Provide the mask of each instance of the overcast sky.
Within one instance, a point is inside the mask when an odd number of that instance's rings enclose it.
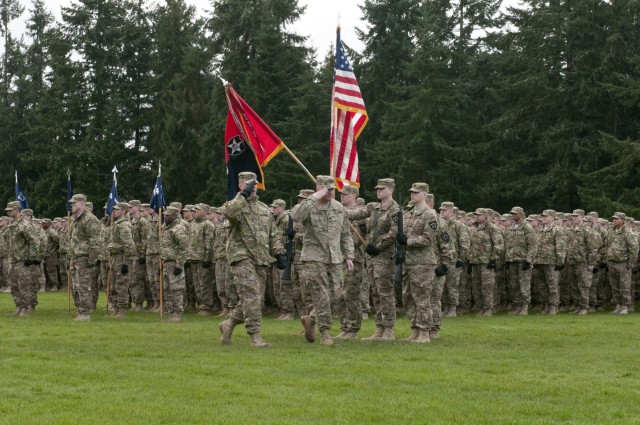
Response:
[[[298,34],[309,36],[311,46],[315,47],[319,60],[325,56],[336,36],[336,27],[339,22],[342,29],[341,34],[343,42],[353,49],[362,52],[363,45],[356,37],[355,30],[356,26],[364,30],[364,25],[361,20],[362,14],[358,6],[363,4],[364,0],[299,0],[299,4],[307,6],[305,14],[294,26]],[[46,6],[59,21],[61,6],[70,6],[74,0],[45,0]],[[28,11],[31,6],[31,0],[20,0],[25,9],[22,22],[14,22],[12,30],[16,36],[24,31],[24,20],[28,15]],[[190,4],[194,4],[200,12],[210,9],[210,0],[186,0]]]

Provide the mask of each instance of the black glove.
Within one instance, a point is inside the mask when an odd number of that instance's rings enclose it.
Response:
[[[602,262],[603,263],[599,263],[598,266],[599,269],[606,269],[607,267],[606,263]]]
[[[31,263],[33,265],[40,265],[41,263],[41,261],[37,260],[32,260]]]
[[[372,244],[368,244],[365,249],[365,252],[368,254],[372,256],[376,256],[380,254],[381,251],[373,245]]]
[[[531,263],[530,263],[527,261],[523,261],[522,264],[522,270],[529,270],[531,267]]]
[[[251,180],[251,181],[247,183],[245,187],[240,193],[245,199],[249,198],[251,195],[255,186],[256,186],[257,182],[256,180]]]
[[[467,266],[467,274],[472,274],[472,266],[473,265],[469,264]]]
[[[126,275],[128,273],[129,269],[128,265],[126,264],[122,264],[121,269],[121,273],[122,275]]]
[[[100,266],[101,262],[101,260],[97,260],[95,264],[96,266]]]
[[[140,265],[144,265],[146,263],[146,259],[145,257],[141,257],[140,259],[139,257],[138,264]]]
[[[277,254],[275,257],[277,261],[276,266],[279,270],[283,270],[287,268],[288,263],[286,255],[282,254]]]
[[[407,234],[397,234],[396,239],[397,242],[402,245],[407,245],[407,241],[408,239],[406,235]]]
[[[180,275],[182,273],[182,269],[179,267],[175,267],[173,273],[176,276]]]
[[[285,230],[285,234],[289,239],[293,239],[295,236],[297,232],[293,229],[287,229]]]
[[[632,273],[635,273],[633,274],[640,272],[640,266],[636,266],[632,268]]]
[[[565,266],[562,264],[557,264],[554,266],[554,270],[557,271],[561,271],[563,270]]]
[[[184,268],[185,270],[190,269],[190,262],[188,261],[186,261],[184,265]]]
[[[594,274],[597,274],[599,270],[600,269],[596,266],[594,266],[592,270],[593,275]]]
[[[435,273],[436,277],[440,277],[445,276],[448,270],[447,266],[445,264],[441,264],[435,269]]]
[[[460,260],[457,260],[455,264],[455,268],[460,269],[464,264],[464,262]]]
[[[366,224],[364,223],[359,223],[358,226],[359,230],[362,235],[365,235],[367,233]]]
[[[24,266],[28,266],[26,267],[33,265],[32,261],[30,260],[24,260]]]
[[[202,267],[206,269],[210,268],[212,265],[212,263],[207,261],[205,261],[202,263]]]
[[[488,263],[487,265],[487,269],[496,269],[497,266],[496,261],[495,259],[491,259]]]

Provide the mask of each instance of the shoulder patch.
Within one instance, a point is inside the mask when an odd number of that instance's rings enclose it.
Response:
[[[445,243],[449,243],[450,239],[448,232],[444,232],[442,233],[441,234],[441,238]]]
[[[436,221],[432,221],[428,223],[429,227],[433,230],[437,230],[438,226],[438,222]]]

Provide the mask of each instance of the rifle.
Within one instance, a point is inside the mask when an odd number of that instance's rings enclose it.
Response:
[[[285,252],[287,260],[287,266],[284,270],[281,279],[287,281],[291,281],[291,273],[292,263],[295,252],[293,238],[293,222],[290,212],[288,216],[287,233],[287,240],[285,243]]]
[[[403,265],[405,258],[405,246],[395,241],[395,253],[394,257],[396,266],[395,269],[394,279],[394,283],[398,284],[402,284]],[[398,207],[400,207],[397,216],[397,234],[404,234],[403,223],[403,206],[401,202]]]

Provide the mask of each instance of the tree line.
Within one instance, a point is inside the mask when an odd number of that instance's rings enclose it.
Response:
[[[639,166],[640,84],[640,4],[629,0],[606,2],[591,0],[526,0],[517,6],[503,6],[500,0],[367,0],[362,7],[365,24],[357,33],[364,46],[363,52],[349,51],[371,120],[358,141],[362,194],[368,200],[375,200],[374,183],[380,177],[394,177],[403,192],[413,181],[428,181],[438,201],[451,200],[465,210],[484,205],[503,212],[517,204],[529,212],[552,208],[566,212],[578,207],[608,215],[619,209],[640,218]],[[330,99],[334,52],[314,52],[290,26],[305,12],[296,0],[214,0],[204,17],[182,0],[165,0],[153,5],[141,0],[77,0],[63,10],[57,22],[42,0],[33,0],[25,11],[19,0],[4,0],[0,6],[3,51],[0,81],[0,202],[13,199],[14,169],[19,171],[20,183],[37,215],[51,216],[64,214],[67,170],[71,172],[75,191],[85,193],[99,208],[108,195],[114,164],[118,169],[118,191],[125,199],[149,199],[160,161],[168,199],[219,205],[224,201],[226,180],[223,137],[227,108],[220,76],[229,81],[314,175],[329,172]],[[289,198],[312,183],[284,152],[265,167],[266,199]],[[27,13],[25,37],[11,34],[10,23]]]

